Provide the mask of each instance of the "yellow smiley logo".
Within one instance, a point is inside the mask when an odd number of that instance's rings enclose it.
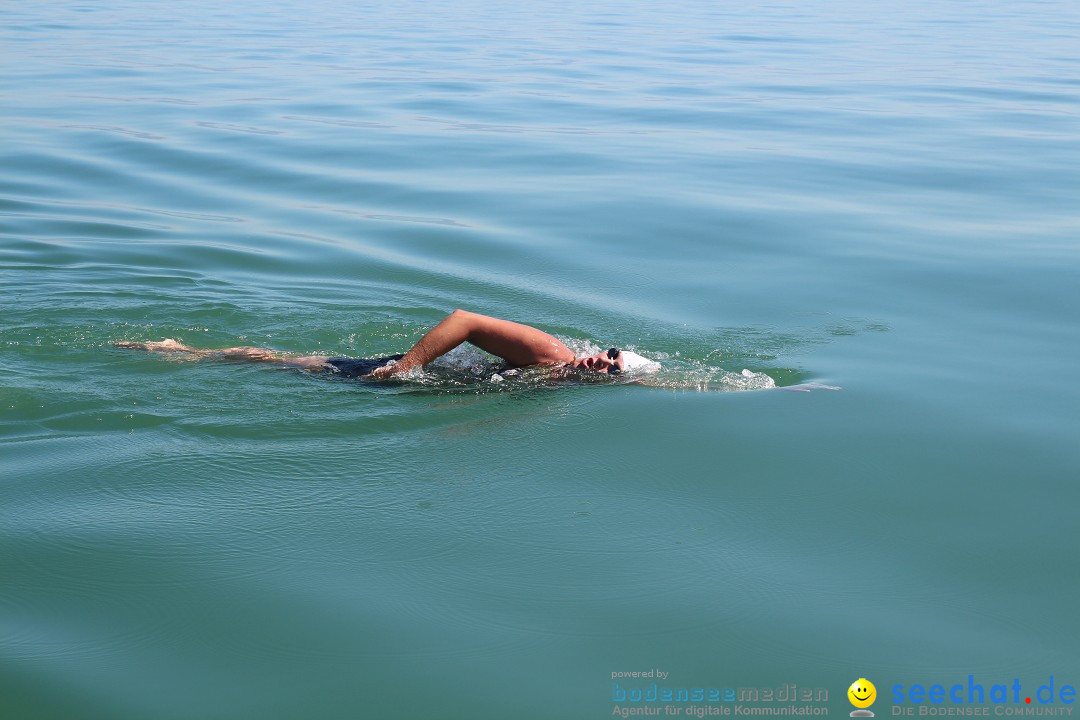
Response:
[[[872,683],[864,678],[860,678],[851,685],[848,690],[848,697],[853,706],[857,708],[866,708],[873,704],[876,698],[876,688]]]

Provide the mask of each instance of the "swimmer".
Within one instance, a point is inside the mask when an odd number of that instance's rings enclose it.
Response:
[[[189,354],[198,357],[259,362],[273,362],[301,368],[312,372],[331,371],[365,379],[384,380],[421,368],[466,342],[503,359],[509,368],[540,366],[571,368],[606,374],[617,374],[655,363],[635,353],[614,348],[581,359],[555,337],[534,327],[459,309],[454,311],[429,331],[406,354],[374,359],[363,359],[323,356],[288,356],[266,348],[237,347],[214,350],[193,349],[170,338],[160,342],[117,342],[116,347]]]

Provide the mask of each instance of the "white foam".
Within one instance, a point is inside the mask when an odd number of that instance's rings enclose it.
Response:
[[[722,379],[722,383],[729,387],[748,390],[771,389],[776,387],[774,379],[765,373],[758,372],[754,372],[748,369],[744,369],[739,373],[726,373]]]

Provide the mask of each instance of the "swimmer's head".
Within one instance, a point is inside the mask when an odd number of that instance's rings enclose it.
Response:
[[[651,365],[659,366],[655,362],[633,352],[610,348],[610,349],[585,358],[577,359],[572,363],[572,367],[607,374],[617,374]]]

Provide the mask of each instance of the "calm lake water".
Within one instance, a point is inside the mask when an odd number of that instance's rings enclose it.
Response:
[[[890,716],[893,685],[968,683],[1080,684],[1078,296],[1080,273],[1080,5],[1075,2],[472,2],[82,2],[0,4],[0,715],[17,719],[608,718],[616,707],[612,673],[662,669],[670,686],[827,688],[830,717],[846,717],[848,685],[864,676],[878,685],[877,717]],[[114,341],[177,338],[201,348],[257,344],[291,352],[369,356],[401,352],[456,306],[537,325],[582,350],[619,343],[664,363],[652,384],[497,382],[467,370],[477,354],[456,354],[451,367],[399,384],[354,383],[272,366],[187,361],[112,347]]]

